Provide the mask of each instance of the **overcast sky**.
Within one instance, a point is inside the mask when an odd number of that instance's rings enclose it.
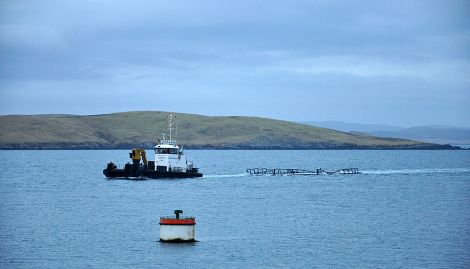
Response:
[[[45,113],[94,114],[134,110],[157,110],[212,115],[248,115],[298,121],[324,121],[328,120],[408,126],[428,124],[470,126],[470,1],[388,1],[366,0],[357,1],[307,0],[271,1],[203,1],[154,0],[144,1],[40,1],[2,0],[0,4],[0,114],[41,114]]]

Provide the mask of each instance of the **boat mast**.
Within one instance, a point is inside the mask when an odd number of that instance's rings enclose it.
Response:
[[[169,114],[167,117],[167,119],[168,117],[167,122],[169,133],[169,141],[172,141],[172,130],[174,130],[175,129],[173,119],[174,121],[175,116],[173,114]]]

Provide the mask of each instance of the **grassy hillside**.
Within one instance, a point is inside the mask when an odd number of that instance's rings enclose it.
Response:
[[[197,115],[176,113],[178,121],[178,142],[188,148],[211,149],[215,148],[230,149],[377,149],[441,149],[450,147],[395,138],[381,138],[364,135],[351,134],[297,123],[256,117],[213,117]],[[79,149],[96,149],[117,148],[126,149],[134,147],[152,148],[156,139],[161,137],[161,133],[165,131],[167,112],[127,112],[109,114],[84,116],[64,115],[0,116],[0,149]]]

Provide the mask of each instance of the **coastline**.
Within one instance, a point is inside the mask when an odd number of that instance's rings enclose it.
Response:
[[[214,145],[192,146],[185,146],[185,149],[190,150],[470,150],[462,147],[450,145],[429,144],[425,144],[421,146],[417,145],[403,146],[369,146],[355,145],[343,146],[345,145],[331,146],[325,145],[321,147],[283,147],[274,145],[268,147],[238,146],[218,146]],[[139,144],[122,146],[122,145],[117,146],[109,145],[104,146],[92,145],[78,145],[70,144],[72,145],[56,144],[40,144],[28,145],[23,144],[21,145],[0,145],[0,150],[129,150],[133,148],[138,148],[153,149],[153,146]]]

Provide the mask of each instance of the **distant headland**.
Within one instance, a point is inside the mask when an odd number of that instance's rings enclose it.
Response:
[[[460,149],[459,147],[422,142],[396,138],[385,138],[355,133],[344,132],[287,121],[255,117],[229,116],[207,116],[190,114],[176,113],[178,120],[178,141],[188,149],[344,149],[429,149],[433,150],[448,149]],[[127,149],[136,147],[147,148],[153,148],[156,140],[165,129],[167,112],[149,111],[142,111],[83,116],[79,115],[14,115],[0,116],[0,149]]]

